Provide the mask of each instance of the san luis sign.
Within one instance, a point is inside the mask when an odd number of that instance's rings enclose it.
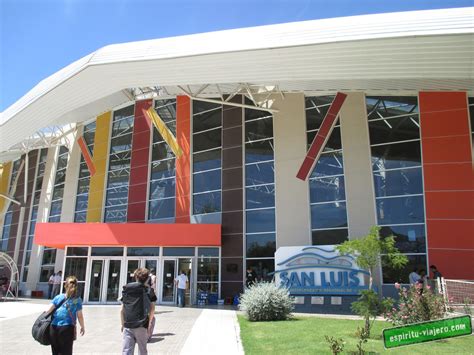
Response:
[[[275,254],[275,278],[276,284],[288,288],[291,295],[358,295],[361,290],[368,289],[366,285],[366,276],[368,276],[368,272],[358,267],[353,257],[349,255],[340,255],[333,245],[324,246],[280,247]]]

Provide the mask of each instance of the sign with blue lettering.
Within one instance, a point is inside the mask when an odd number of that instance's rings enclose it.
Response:
[[[279,247],[275,254],[275,280],[277,284],[288,288],[291,295],[358,295],[361,290],[368,289],[365,280],[369,272],[359,268],[355,261],[354,257],[347,255],[340,255],[333,245],[326,246],[286,247]]]

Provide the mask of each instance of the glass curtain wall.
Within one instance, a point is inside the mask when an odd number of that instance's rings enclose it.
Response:
[[[219,248],[198,248],[197,269],[197,290],[198,294],[203,292],[211,294],[218,294],[219,282]]]
[[[49,223],[60,222],[61,217],[64,188],[67,167],[69,156],[69,151],[67,147],[61,146],[59,149],[55,179],[52,194],[51,205],[48,220]],[[40,275],[40,282],[47,282],[50,276],[54,271],[56,256],[56,249],[45,247],[43,250],[43,254]]]
[[[245,216],[246,266],[253,269],[259,280],[271,280],[272,276],[268,274],[274,271],[274,255],[276,247],[275,206],[274,161],[273,120],[273,116],[266,111],[256,110],[245,108]],[[253,104],[250,100],[246,99],[246,104]]]
[[[346,204],[343,158],[343,153],[339,117],[334,128],[310,176],[309,180],[311,215],[312,245],[330,245],[339,244],[348,239],[348,226]],[[320,128],[324,118],[335,96],[321,96],[319,97],[307,97],[305,101],[307,132],[307,143],[309,148]]]
[[[381,236],[395,235],[397,248],[408,257],[410,263],[402,270],[395,270],[388,268],[383,268],[383,283],[390,283],[399,282],[408,283],[408,274],[414,269],[427,271],[426,248],[426,240],[424,208],[422,166],[420,140],[420,129],[417,97],[366,97],[372,164],[376,202],[377,224],[382,227]]]
[[[78,295],[84,300],[84,293],[86,278],[86,274],[88,255],[88,247],[68,247],[66,254],[64,276],[65,280],[68,276],[76,276],[78,283]]]
[[[85,159],[81,153],[81,158],[79,171],[78,184],[76,198],[75,211],[74,218],[74,222],[78,223],[82,223],[86,222],[88,204],[88,200],[90,179],[90,172],[87,165]],[[83,137],[91,156],[93,155],[96,124],[95,121],[84,126],[83,133]]]
[[[175,169],[176,159],[174,153],[155,127],[153,125],[153,139],[151,159],[151,172],[149,196],[148,220],[152,222],[170,222],[174,221],[175,213]],[[170,100],[157,100],[155,103],[155,110],[171,132],[176,138],[176,99]]]
[[[25,254],[23,264],[22,281],[25,282],[27,281],[28,272],[32,248],[33,240],[37,218],[38,210],[45,168],[48,149],[42,149],[39,153],[39,158],[34,187],[33,196],[30,219],[29,223]]]
[[[131,154],[134,119],[134,105],[132,105],[114,112],[111,137],[108,176],[108,182],[106,194],[105,211],[104,221],[109,223],[126,222],[127,218],[127,211],[129,184]]]
[[[221,154],[222,152],[222,105],[198,101],[193,101],[193,134],[192,138],[193,150],[193,215],[200,215],[212,213],[221,212],[221,186],[222,164]]]
[[[7,252],[8,248],[8,244],[10,237],[10,233],[12,224],[13,212],[13,203],[7,201],[9,207],[5,215],[2,233],[2,237],[0,245],[1,251]],[[10,185],[10,192],[18,174],[19,169],[22,160],[18,159],[13,163],[12,174],[10,180],[9,187]]]

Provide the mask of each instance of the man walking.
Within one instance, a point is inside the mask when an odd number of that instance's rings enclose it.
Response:
[[[181,270],[181,272],[175,279],[175,283],[177,287],[178,295],[178,303],[179,307],[184,307],[185,305],[185,293],[189,281],[187,276],[184,270]]]
[[[53,277],[53,283],[52,296],[53,298],[59,294],[60,293],[60,289],[62,278],[62,271],[58,271]]]
[[[54,278],[56,274],[53,272],[50,276],[48,282],[48,299],[51,299],[53,289],[54,279]]]
[[[156,296],[152,288],[146,286],[145,284],[149,277],[149,271],[145,268],[139,268],[134,272],[135,282],[131,282],[124,286],[122,293],[121,323],[123,335],[123,342],[122,355],[134,355],[135,344],[138,344],[138,355],[144,355],[148,354],[147,349],[147,344],[149,336],[153,330],[151,320],[154,316]]]

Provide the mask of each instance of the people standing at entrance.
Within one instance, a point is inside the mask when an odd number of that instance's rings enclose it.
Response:
[[[123,338],[122,355],[130,355],[134,354],[135,344],[138,344],[138,351],[139,355],[147,355],[147,344],[149,337],[153,330],[154,322],[150,321],[154,318],[156,296],[152,288],[145,285],[149,277],[149,271],[145,268],[139,268],[134,272],[135,282],[129,283],[123,287],[122,295],[121,322],[121,329],[123,333]]]
[[[57,275],[53,272],[50,276],[48,282],[48,299],[51,299],[52,295],[53,286],[54,282],[54,276]]]
[[[53,290],[52,288],[53,297],[57,296],[60,292],[60,289],[62,277],[62,271],[60,271],[54,275],[53,278]]]
[[[55,308],[50,328],[50,337],[52,353],[54,355],[72,355],[73,343],[76,337],[76,322],[78,319],[80,326],[80,333],[82,337],[85,332],[85,325],[82,310],[82,299],[77,296],[77,278],[74,276],[70,276],[66,278],[65,287],[65,293],[58,295],[52,300],[52,304],[50,308],[47,312],[52,312]]]
[[[414,268],[412,272],[409,275],[409,282],[411,285],[415,285],[421,278],[421,277],[418,273],[417,268]]]
[[[251,285],[255,283],[256,279],[256,275],[254,271],[249,267],[248,266],[246,273],[246,286],[248,289]]]
[[[188,284],[189,281],[187,276],[184,270],[181,270],[180,274],[175,278],[175,285],[177,286],[178,296],[178,303],[179,307],[184,307],[185,305],[185,294]]]

